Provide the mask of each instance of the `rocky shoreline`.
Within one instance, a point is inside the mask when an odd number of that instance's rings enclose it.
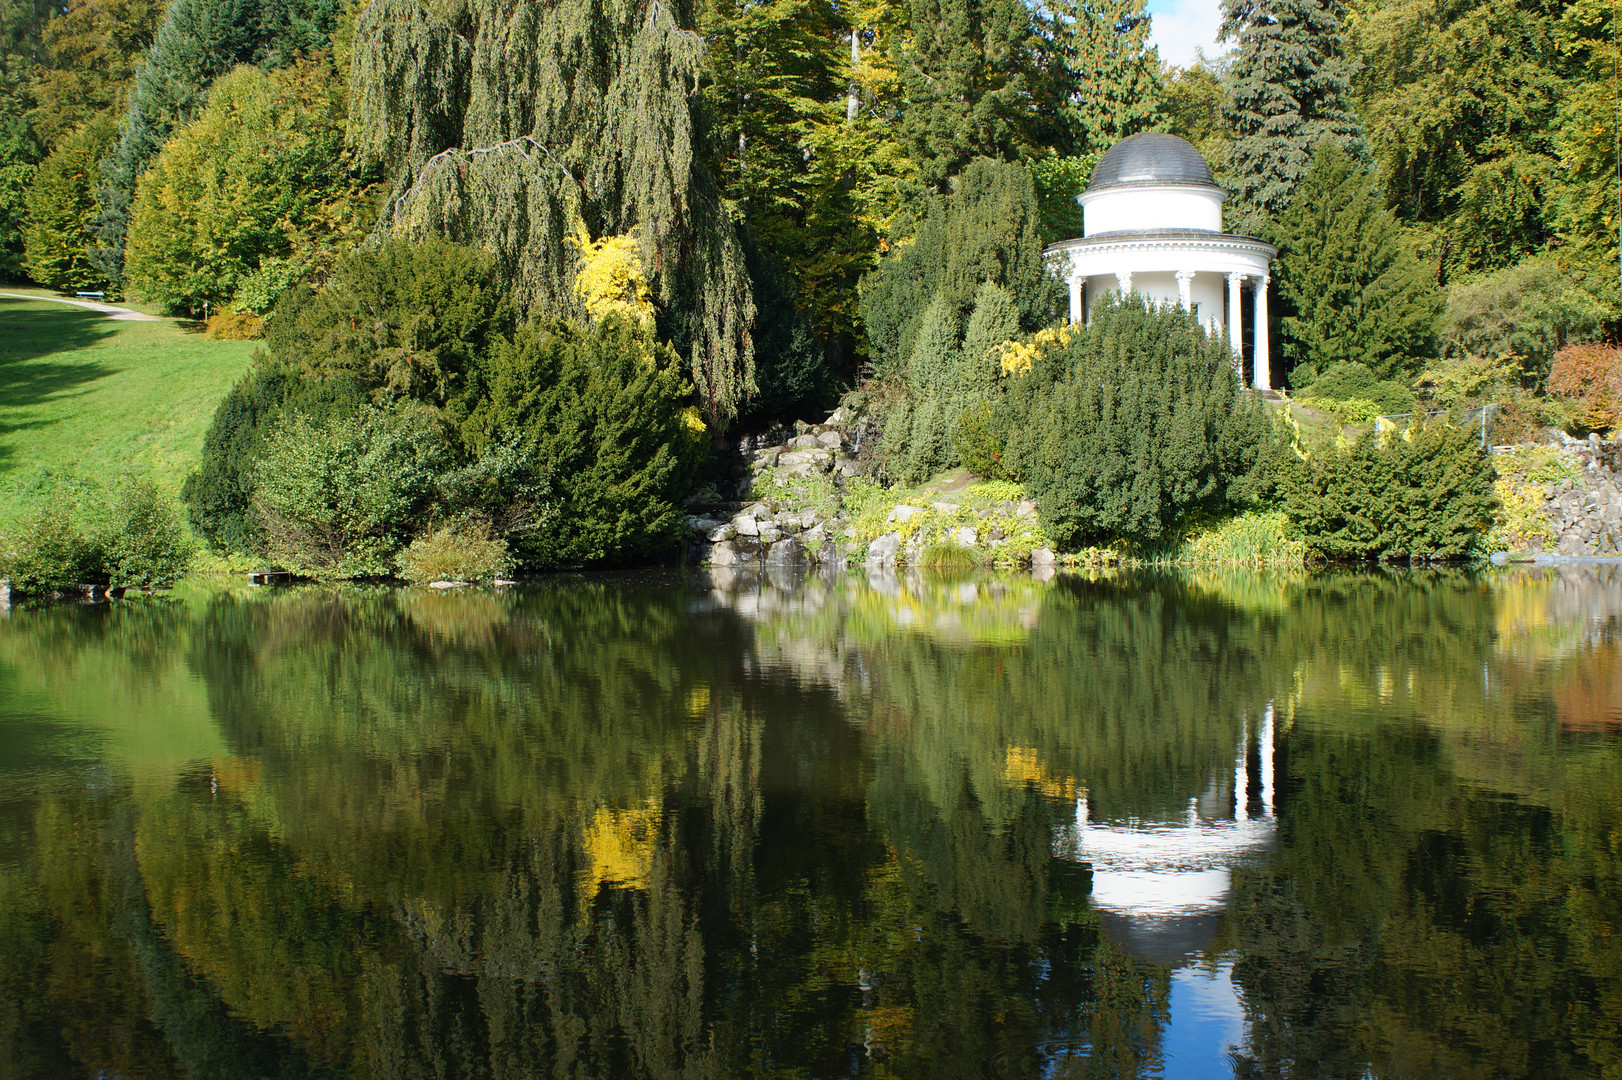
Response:
[[[848,424],[841,409],[819,424],[796,423],[795,428],[743,440],[736,448],[737,458],[725,484],[737,496],[729,500],[713,489],[688,502],[689,561],[714,566],[752,566],[844,565],[854,561],[873,567],[918,566],[931,546],[956,547],[976,563],[1003,566],[1050,565],[1058,561],[1041,530],[1034,501],[950,494],[918,506],[898,498],[881,500],[882,519],[853,512],[847,494],[852,485],[863,483],[859,450],[867,433],[860,422]]]

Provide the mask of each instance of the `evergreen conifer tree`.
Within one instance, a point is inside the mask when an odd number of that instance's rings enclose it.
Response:
[[[955,307],[944,295],[938,294],[922,314],[916,340],[908,358],[907,375],[910,386],[920,398],[949,397],[955,390],[960,333]]]
[[[1235,42],[1228,68],[1225,115],[1234,135],[1228,165],[1237,184],[1238,210],[1251,215],[1277,215],[1288,203],[1296,181],[1306,172],[1314,147],[1327,140],[1337,143],[1361,159],[1368,156],[1362,130],[1348,103],[1355,66],[1347,57],[1342,3],[1338,0],[1223,0],[1222,39]]]
[[[929,199],[915,239],[882,262],[861,282],[862,314],[868,331],[872,361],[878,370],[889,373],[911,355],[913,336],[924,310],[939,292],[952,307],[959,322],[968,314],[980,287],[988,280],[1007,289],[1018,305],[1021,329],[1034,330],[1051,321],[1062,299],[1060,286],[1046,274],[1042,258],[1043,240],[1041,213],[1030,174],[1023,166],[981,159],[963,170],[949,196]]]
[[[1362,363],[1380,379],[1411,378],[1436,351],[1436,323],[1442,300],[1433,272],[1419,260],[1391,212],[1385,208],[1372,173],[1334,142],[1321,144],[1277,229],[1281,255],[1274,267],[1284,311],[1281,323],[1281,348],[1295,386],[1301,386],[1334,363]]]
[[[1029,57],[1034,43],[1030,12],[1017,0],[911,0],[911,42],[905,47],[902,76],[906,99],[899,132],[927,187],[944,194],[949,180],[976,156],[1013,160],[1030,144],[1028,124],[1030,85]]]
[[[997,383],[998,361],[995,355],[996,347],[1020,334],[1020,311],[1012,295],[1006,288],[988,280],[977,290],[973,310],[966,325],[954,382],[956,392],[966,398],[988,395]]]
[[[1151,127],[1158,121],[1166,85],[1156,48],[1148,44],[1151,21],[1144,0],[1048,0],[1037,17],[1044,71],[1059,122],[1061,146],[1066,154],[1098,153],[1122,138]]]
[[[380,227],[399,236],[439,235],[494,251],[499,277],[525,312],[579,316],[573,285],[577,256],[565,241],[583,220],[592,236],[636,234],[645,271],[660,307],[661,331],[685,354],[707,415],[724,424],[756,389],[749,329],[754,311],[742,243],[703,156],[695,90],[704,69],[701,38],[677,25],[671,8],[655,3],[590,0],[584,4],[538,7],[513,0],[476,0],[446,20],[413,0],[376,0],[359,19],[351,81],[350,133],[364,156],[390,170],[394,180]]]

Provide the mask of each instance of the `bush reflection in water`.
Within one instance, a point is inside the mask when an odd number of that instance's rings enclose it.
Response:
[[[1616,836],[1622,835],[1622,575],[1607,571],[1275,577],[920,580],[559,580],[511,594],[312,588],[201,593],[148,603],[13,610],[0,629],[0,1075],[245,1076],[1134,1076],[1165,1066],[1173,983],[1164,922],[1127,925],[1089,901],[1103,859],[1078,830],[1078,804],[1117,839],[1193,821],[1213,836],[1249,817],[1259,843],[1221,867],[1221,894],[1182,953],[1225,967],[1242,998],[1246,1033],[1230,1064],[1239,1075],[1593,1075],[1622,1068],[1622,897]]]

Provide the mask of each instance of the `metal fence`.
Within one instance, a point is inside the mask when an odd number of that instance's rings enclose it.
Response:
[[[1442,410],[1393,414],[1384,414],[1375,418],[1376,422],[1383,419],[1396,424],[1400,421],[1407,421],[1409,425],[1417,418],[1428,418],[1440,416],[1456,416],[1462,426],[1467,424],[1479,428],[1482,448],[1490,450],[1494,448],[1493,430],[1501,410],[1499,403],[1490,403],[1482,406],[1456,410]]]

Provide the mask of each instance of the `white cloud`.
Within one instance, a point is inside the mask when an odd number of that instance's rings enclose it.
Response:
[[[1216,35],[1221,22],[1220,0],[1152,0],[1148,7],[1152,17],[1150,42],[1157,46],[1162,60],[1180,67],[1188,67],[1194,63],[1198,49],[1208,57],[1214,58],[1226,50],[1215,43]]]

